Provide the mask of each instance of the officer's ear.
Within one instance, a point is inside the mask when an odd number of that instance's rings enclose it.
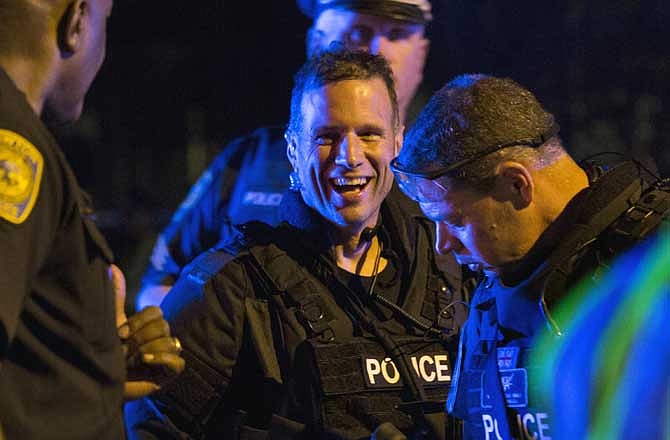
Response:
[[[402,124],[400,124],[396,131],[395,135],[394,144],[394,157],[398,156],[402,148],[404,140],[404,134],[405,126]]]
[[[507,200],[511,201],[515,209],[522,209],[528,206],[533,200],[535,188],[535,182],[533,176],[528,168],[517,161],[502,161],[497,167],[496,186],[497,195],[503,200]]]
[[[283,135],[287,143],[287,149],[286,151],[287,157],[293,169],[297,171],[296,167],[297,161],[297,150],[296,152],[297,144],[297,140],[295,134],[289,131],[288,131]]]
[[[57,33],[57,41],[60,52],[65,56],[73,54],[80,48],[83,43],[87,29],[90,7],[89,0],[73,0],[68,3],[64,12],[58,24]]]

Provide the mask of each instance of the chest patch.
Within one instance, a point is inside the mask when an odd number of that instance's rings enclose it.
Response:
[[[14,224],[21,224],[29,215],[35,203],[39,191],[43,168],[43,157],[36,147],[23,137],[12,131],[0,129],[0,217]]]
[[[499,370],[500,383],[507,407],[514,408],[522,408],[528,406],[528,382],[526,369],[522,368]],[[492,395],[496,391],[487,389],[485,379],[486,371],[482,375],[481,408],[490,408],[494,407]]]
[[[515,346],[510,346],[508,347],[501,347],[497,348],[498,363],[498,367],[500,370],[507,369],[511,369],[517,366],[520,348]]]
[[[264,206],[270,206],[274,207],[279,205],[281,202],[283,194],[281,193],[270,192],[252,191],[248,191],[244,193],[242,203],[243,205]]]
[[[417,354],[409,356],[412,371],[424,386],[439,386],[448,385],[451,380],[451,369],[447,353],[428,353],[424,354]],[[402,382],[400,373],[393,360],[389,358],[382,358],[363,356],[362,361],[366,386],[370,388],[398,388],[402,386]]]

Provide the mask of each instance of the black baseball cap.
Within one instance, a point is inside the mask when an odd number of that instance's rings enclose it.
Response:
[[[302,12],[310,18],[315,19],[324,10],[333,8],[349,10],[365,14],[372,15],[404,21],[419,24],[425,24],[432,20],[431,5],[428,0],[297,0],[298,6]]]

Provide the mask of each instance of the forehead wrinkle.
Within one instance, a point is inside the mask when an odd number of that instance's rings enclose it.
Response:
[[[336,124],[328,124],[326,125],[320,125],[313,127],[310,128],[309,134],[313,136],[319,132],[339,131],[341,128],[341,126]]]
[[[340,133],[351,128],[355,132],[368,130],[376,132],[385,139],[397,133],[397,127],[395,126],[391,98],[383,79],[376,77],[364,79],[344,79],[327,83],[323,85],[306,88],[301,97],[301,111],[300,124],[302,136],[308,136],[310,147],[314,137],[318,133],[331,130]],[[362,106],[360,110],[350,111],[347,107],[342,105],[342,99],[350,93],[354,93],[350,97],[353,105],[357,103]],[[351,83],[354,88],[348,88],[345,96],[340,93],[331,96],[339,87],[343,87],[346,83]]]

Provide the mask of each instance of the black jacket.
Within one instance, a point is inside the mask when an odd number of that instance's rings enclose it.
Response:
[[[218,438],[229,435],[239,413],[245,412],[244,426],[264,430],[274,425],[272,414],[312,427],[314,420],[309,420],[310,404],[300,385],[305,365],[298,358],[305,341],[320,341],[328,344],[345,343],[357,337],[372,339],[368,329],[361,323],[360,314],[371,317],[392,337],[416,335],[423,339],[425,332],[387,307],[365,299],[350,299],[352,294],[341,279],[320,225],[320,219],[296,194],[287,193],[283,202],[284,222],[274,229],[251,224],[246,226],[247,241],[239,251],[223,256],[223,266],[210,276],[206,264],[198,266],[198,259],[187,269],[162,305],[174,335],[181,339],[188,370],[175,384],[152,400],[137,404],[127,412],[132,438],[176,438],[173,424],[193,438]],[[442,309],[449,316],[440,323],[445,330],[444,350],[453,349],[460,326],[465,319],[464,294],[461,289],[460,269],[452,259],[451,273],[439,269],[432,249],[433,235],[431,223],[419,216],[417,209],[394,189],[382,206],[379,233],[391,258],[396,258],[400,281],[399,295],[392,300],[403,310],[430,327]],[[311,297],[318,297],[317,307],[325,318],[310,325],[300,311]],[[268,291],[280,290],[269,298]],[[261,264],[249,264],[249,257]]]
[[[125,363],[115,325],[114,293],[106,271],[113,257],[104,239],[90,218],[90,206],[56,141],[5,72],[0,70],[0,418],[8,439],[118,439],[123,437],[122,410]]]

